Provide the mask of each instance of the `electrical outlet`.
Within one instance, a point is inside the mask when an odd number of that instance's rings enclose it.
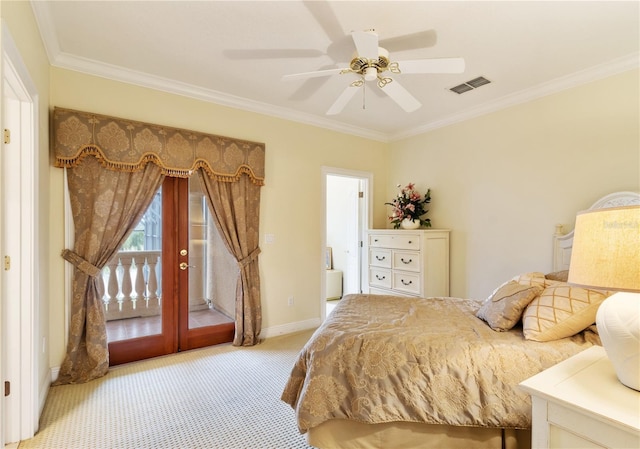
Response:
[[[293,306],[294,304],[294,297],[292,296],[291,295],[288,299],[288,306]]]

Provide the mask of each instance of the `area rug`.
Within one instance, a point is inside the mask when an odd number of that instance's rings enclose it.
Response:
[[[310,448],[298,431],[293,410],[279,398],[298,352],[311,335],[309,331],[291,335],[271,338],[256,346],[243,348],[221,345],[114,367],[105,377],[85,384],[51,387],[41,418],[40,429],[34,438],[20,442],[19,449],[61,448],[69,449],[130,448],[200,448],[249,449]]]

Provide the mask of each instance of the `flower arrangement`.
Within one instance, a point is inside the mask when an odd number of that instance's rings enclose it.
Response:
[[[408,219],[415,222],[419,222],[419,227],[431,227],[430,219],[426,219],[420,218],[429,211],[425,209],[425,205],[429,203],[431,199],[429,188],[423,198],[419,192],[415,188],[415,184],[410,183],[401,189],[400,193],[390,202],[384,204],[392,206],[392,214],[389,218],[390,222],[394,225],[394,229],[399,228],[404,219]],[[396,187],[400,188],[400,184]]]

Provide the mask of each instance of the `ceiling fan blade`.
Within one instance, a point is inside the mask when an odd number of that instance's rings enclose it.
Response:
[[[372,31],[354,31],[352,35],[358,56],[363,58],[377,60],[379,56],[378,51],[378,36]]]
[[[380,40],[379,45],[392,53],[401,51],[433,47],[437,42],[437,33],[433,30],[427,30],[386,39]]]
[[[436,58],[434,59],[425,59],[415,60],[397,61],[398,66],[402,74],[431,73],[462,73],[465,69],[465,62],[463,58]]]
[[[337,18],[330,2],[320,2],[315,0],[313,1],[302,1],[303,5],[307,8],[317,22],[324,31],[326,35],[331,41],[335,41],[341,39],[345,36],[340,22]]]
[[[328,76],[336,74],[341,74],[339,73],[347,68],[338,68],[334,69],[331,69],[316,71],[299,73],[295,74],[285,75],[281,78],[284,80],[289,80],[304,79],[319,77]]]
[[[308,100],[311,96],[321,88],[331,77],[327,76],[323,77],[308,78],[299,84],[293,93],[288,98],[293,101],[299,102]],[[325,70],[335,68],[335,65],[331,64],[320,67],[319,70]]]
[[[323,51],[311,49],[229,49],[222,52],[228,58],[232,60],[257,59],[274,59],[297,58],[307,58],[316,57],[324,55]]]
[[[402,86],[396,80],[392,80],[381,87],[380,88],[404,110],[407,112],[412,112],[421,107],[421,103]]]
[[[350,84],[340,95],[326,113],[326,115],[335,115],[339,113],[343,110],[346,105],[357,92],[364,84]]]

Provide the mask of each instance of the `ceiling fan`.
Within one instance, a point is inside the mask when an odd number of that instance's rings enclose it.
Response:
[[[389,58],[389,52],[384,48],[378,46],[379,42],[378,36],[374,30],[356,31],[351,33],[356,49],[356,53],[348,67],[285,75],[284,80],[306,79],[311,78],[352,73],[361,76],[356,80],[350,83],[325,114],[330,115],[339,114],[354,95],[369,81],[376,81],[377,86],[403,109],[407,112],[413,112],[420,107],[421,103],[396,80],[388,76],[387,71],[393,74],[459,73],[463,73],[465,66],[464,58],[443,58],[396,61],[392,62]]]

